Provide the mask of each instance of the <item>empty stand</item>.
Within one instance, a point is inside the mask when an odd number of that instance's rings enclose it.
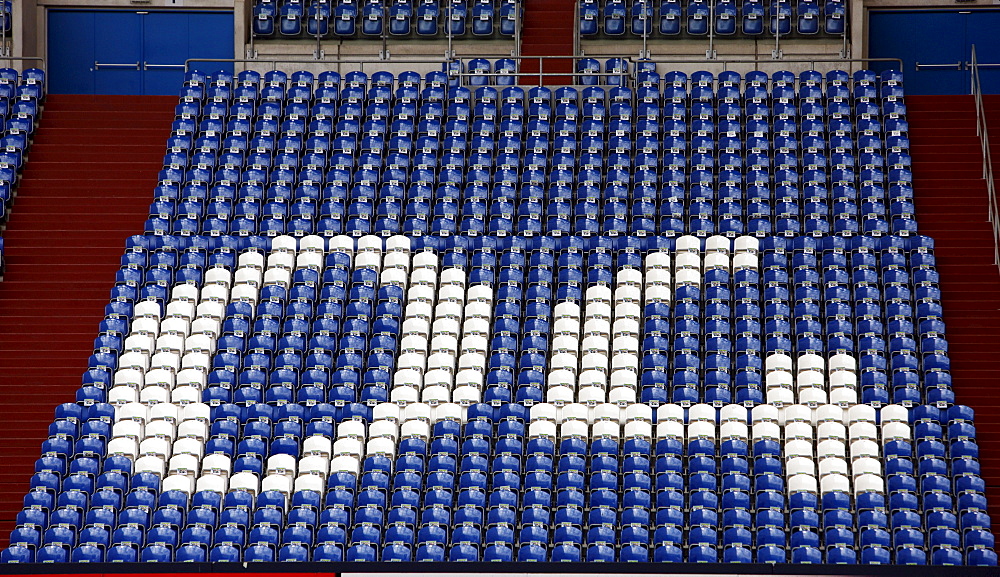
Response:
[[[663,74],[650,62],[580,60],[582,87],[523,88],[496,81],[504,72],[469,61],[469,87],[444,73],[265,73],[187,75],[143,234],[129,237],[76,400],[58,405],[3,561],[620,561],[996,565],[974,411],[955,397],[934,240],[918,231],[901,73],[883,73]]]

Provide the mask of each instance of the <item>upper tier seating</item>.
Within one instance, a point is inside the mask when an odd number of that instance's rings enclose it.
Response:
[[[847,3],[842,0],[757,0],[720,0],[714,2],[706,0],[581,0],[579,16],[580,34],[584,37],[668,38],[709,36],[710,30],[714,36],[728,37],[793,36],[806,38],[816,36],[844,35],[846,30]]]
[[[450,35],[454,37],[486,38],[513,37],[519,16],[517,0],[475,0],[470,4],[465,0],[394,0],[390,3],[379,0],[342,0],[338,2],[329,0],[256,0],[253,9],[253,35],[258,38],[378,38],[384,35],[394,38],[440,38]]]
[[[880,80],[872,73],[817,72],[761,74],[686,74],[639,70],[636,89],[620,86],[553,89],[484,85],[505,78],[506,60],[490,74],[486,60],[469,63],[471,89],[442,72],[416,73],[335,74],[283,73],[194,76],[185,85],[145,232],[152,234],[318,235],[577,234],[682,235],[917,234],[901,75],[889,72]],[[607,66],[627,79],[629,63],[616,59]],[[595,60],[580,60],[581,79],[587,79]]]

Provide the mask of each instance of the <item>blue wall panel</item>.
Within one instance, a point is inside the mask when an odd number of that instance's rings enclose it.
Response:
[[[189,58],[233,58],[233,18],[231,13],[197,13],[151,12],[145,17],[144,38],[144,94],[173,94],[177,92],[184,75],[182,64]],[[208,65],[203,63],[195,67],[201,70],[211,72],[223,68],[231,72],[232,65]]]
[[[183,64],[188,58],[233,58],[233,16],[231,12],[129,11],[114,10],[51,10],[48,17],[49,33],[48,53],[51,93],[116,94],[176,94],[184,76]],[[233,69],[231,65],[202,65],[201,70]]]
[[[90,12],[60,11],[54,10],[48,13],[48,29],[49,37],[58,36],[59,40],[55,42],[50,41],[48,48],[48,79],[50,93],[74,93],[95,94],[93,70],[95,47],[95,34],[94,13]]]
[[[966,94],[970,93],[971,79],[968,64],[971,60],[971,46],[975,44],[979,63],[1000,65],[1000,43],[996,42],[996,31],[1000,29],[1000,10],[930,10],[926,11],[904,10],[885,10],[869,12],[869,32],[868,57],[888,57],[901,58],[904,63],[904,75],[907,94]],[[1000,93],[1000,66],[980,68],[980,75],[986,93]],[[887,65],[872,65],[874,69],[885,69]],[[923,65],[918,71],[916,63]]]
[[[94,61],[102,65],[94,65],[94,93],[99,94],[141,94],[142,28],[142,16],[134,12],[107,12],[94,14],[95,38]]]
[[[990,11],[982,13],[977,12],[966,18],[968,43],[975,46],[978,62],[982,65],[979,71],[984,93],[1000,94],[1000,43],[997,39],[1000,28],[1000,11]]]

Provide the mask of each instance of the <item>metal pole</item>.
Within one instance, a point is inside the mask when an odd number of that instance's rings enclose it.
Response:
[[[573,4],[573,8],[576,18],[573,22],[573,56],[579,56],[584,52],[580,45],[580,15],[582,14],[580,11],[580,0],[576,0]],[[576,71],[576,62],[574,59],[573,70]],[[574,78],[574,84],[576,83],[575,76]]]
[[[843,46],[841,52],[841,58],[849,58],[849,49],[848,36],[849,18],[847,12],[850,2],[846,1],[844,5],[845,6],[844,23],[843,42]]]
[[[254,23],[254,17],[252,7],[249,14],[249,23],[244,24],[249,24],[246,28],[249,32],[249,47],[246,56],[249,58],[256,58],[256,53],[254,43],[255,36],[253,27]],[[245,22],[246,20],[246,12],[245,14]]]
[[[449,0],[448,8],[447,29],[447,57],[451,59],[454,55],[452,44],[452,27],[453,5],[454,0]]]
[[[224,58],[190,58],[185,60],[185,66],[189,67],[195,63],[297,63],[304,64],[313,62],[310,53],[285,54],[283,58],[268,56],[269,60]],[[441,54],[418,53],[402,56],[397,62],[403,64],[441,64],[444,60]],[[325,57],[324,62],[333,65],[339,64],[368,65],[378,63],[374,56],[364,57],[359,56],[351,57]],[[764,65],[770,60],[765,57],[753,57],[748,54],[747,58],[728,58],[717,61],[720,67],[730,67],[734,65]],[[648,60],[657,64],[683,65],[704,63],[704,57],[676,58],[660,56]],[[787,64],[808,63],[814,66],[819,63],[832,63],[843,64],[843,59],[831,57],[827,58],[785,58],[782,62]],[[900,58],[853,58],[846,61],[853,63],[887,63],[900,70],[904,67]],[[602,56],[619,58],[632,62],[637,62],[636,54],[609,53]],[[508,53],[477,53],[477,57],[510,58]],[[45,61],[40,57],[11,57],[17,61]],[[576,56],[569,55],[548,58],[554,60],[576,60]],[[521,56],[520,60],[535,59],[539,56]],[[517,73],[525,76],[535,76],[531,73]],[[607,73],[607,75],[620,75],[617,73]]]
[[[382,46],[382,50],[380,54],[380,59],[385,60],[389,59],[389,54],[387,46],[387,30],[389,22],[388,17],[388,11],[387,7],[384,3],[382,6],[382,18],[383,20],[381,34]]]
[[[643,26],[643,41],[642,58],[649,58],[648,42],[649,28],[651,25],[647,16],[647,0],[642,0],[641,5],[641,18]]]
[[[709,47],[706,53],[706,58],[711,59],[715,59],[717,56],[714,46],[715,13],[715,0],[710,0],[709,5],[710,10],[709,27]]]
[[[323,15],[318,8],[316,18],[317,22],[316,31],[316,48],[314,52],[314,58],[318,60],[322,58],[321,35],[321,22]]]
[[[582,15],[581,0],[575,0],[574,6],[575,10],[574,33],[574,43],[573,60],[571,60],[572,74],[571,78],[574,85],[579,84],[579,77],[578,73],[579,67],[579,62],[584,53],[581,41],[581,19]]]
[[[976,95],[976,82],[977,62],[975,44],[971,44],[971,68],[972,72],[970,75],[970,94]],[[978,112],[978,96],[977,98],[977,114]],[[978,130],[978,124],[977,126],[977,132]]]
[[[573,4],[573,13],[575,17],[573,21],[573,56],[580,56],[581,52],[580,43],[580,0],[576,0]],[[573,69],[574,73],[576,70],[576,62],[574,59]],[[573,78],[573,83],[576,84],[576,75]]]
[[[519,57],[521,53],[521,0],[515,0],[514,7],[515,26],[514,35],[514,47],[513,54],[515,57]]]
[[[538,57],[539,63],[539,86],[543,86],[543,77],[544,57],[539,56],[541,57]]]
[[[773,13],[768,20],[774,27],[775,39],[775,47],[772,53],[772,59],[781,59],[780,42],[780,33],[780,27],[778,24],[778,20],[777,13]],[[774,8],[772,4],[772,11]]]

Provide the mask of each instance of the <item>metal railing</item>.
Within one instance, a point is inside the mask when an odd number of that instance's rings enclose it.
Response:
[[[629,72],[582,72],[577,69],[577,62],[589,58],[577,56],[541,56],[525,55],[514,57],[501,54],[476,54],[465,57],[456,56],[453,60],[461,60],[471,58],[505,58],[514,60],[517,64],[517,72],[494,72],[487,74],[480,72],[459,72],[449,69],[449,76],[459,78],[488,75],[499,76],[511,76],[517,78],[537,78],[537,85],[545,85],[545,79],[552,77],[573,79],[569,84],[582,84],[577,80],[581,77],[623,77],[620,85],[634,87],[636,75],[633,63],[639,61],[634,55],[620,54],[602,55],[601,58],[612,59],[617,58],[629,62]],[[564,61],[573,61],[572,71],[545,71],[545,62]],[[538,72],[520,72],[521,64],[526,61],[537,62]]]
[[[998,207],[992,164],[988,129],[982,95],[982,87],[979,72],[979,68],[975,44],[971,48],[971,59],[970,63],[971,75],[971,92],[975,100],[976,112],[976,122],[977,134],[980,139],[983,155],[983,177],[986,183],[988,198],[988,220],[992,225],[994,240],[994,265],[1000,267],[1000,211]]]
[[[736,57],[727,57],[710,60],[703,58],[695,58],[681,59],[673,57],[660,57],[654,55],[646,59],[629,58],[631,63],[643,61],[652,62],[656,64],[702,64],[714,67],[721,66],[724,72],[735,66],[744,66],[750,64],[772,67],[787,64],[809,64],[811,68],[815,69],[817,64],[869,63],[882,62],[895,64],[897,70],[903,70],[903,61],[899,58],[831,58],[828,54],[818,55],[814,57],[805,57],[798,53],[795,58],[782,58],[777,60],[769,58],[755,57],[740,58]]]
[[[307,59],[305,54],[293,55],[271,56],[249,59],[226,59],[192,58],[185,61],[185,72],[191,71],[196,63],[222,63],[267,65],[274,69],[279,64],[300,64],[337,66],[342,65],[354,65],[363,73],[367,67],[371,70],[383,69],[388,64],[439,64],[449,77],[462,79],[477,76],[508,76],[518,78],[536,78],[539,85],[545,84],[545,78],[554,77],[564,78],[571,77],[575,80],[570,84],[577,84],[576,79],[585,76],[608,77],[623,77],[623,85],[633,86],[635,78],[634,63],[640,61],[633,55],[607,55],[608,58],[620,58],[628,62],[630,70],[626,72],[581,72],[576,69],[575,62],[584,58],[573,56],[513,56],[509,54],[494,54],[477,53],[466,55],[455,55],[427,54],[395,56],[385,59],[373,56],[365,57],[361,56],[315,59]],[[491,59],[498,58],[514,60],[517,64],[515,71],[471,72],[461,72],[452,68],[451,64],[458,61],[465,61],[479,58]],[[570,60],[574,62],[573,71],[545,71],[545,63],[557,60]],[[537,62],[539,72],[519,72],[524,61]]]
[[[0,56],[0,62],[7,62],[8,67],[12,67],[13,62],[17,61],[24,62],[30,61],[39,63],[35,67],[46,70],[45,59],[41,57],[33,56],[24,56],[18,57],[9,55],[7,56]]]
[[[194,63],[232,63],[270,65],[273,69],[277,64],[344,65],[357,65],[362,72],[367,67],[381,68],[388,64],[440,64],[451,78],[466,78],[476,76],[512,76],[518,78],[536,78],[540,86],[548,77],[573,78],[572,84],[578,84],[577,79],[584,76],[609,77],[624,76],[623,85],[632,85],[636,82],[638,64],[651,62],[660,65],[706,65],[726,71],[736,67],[759,66],[771,67],[787,64],[807,64],[814,69],[820,64],[891,63],[898,70],[903,70],[903,61],[898,58],[832,58],[827,55],[818,55],[811,57],[784,58],[777,60],[760,57],[730,57],[708,60],[701,58],[680,58],[669,56],[653,56],[642,58],[627,54],[602,54],[601,59],[620,59],[628,63],[628,72],[585,72],[578,70],[577,65],[580,61],[593,58],[584,56],[537,56],[501,54],[477,53],[465,55],[413,54],[385,59],[374,56],[359,56],[316,59],[301,55],[280,55],[246,59],[219,59],[193,58],[185,61],[185,72],[190,71]],[[450,63],[479,58],[491,59],[496,58],[511,59],[517,63],[516,71],[472,72],[460,72],[451,68]],[[573,60],[573,69],[569,71],[545,71],[546,62],[560,61]],[[523,62],[535,62],[538,66],[538,72],[520,72]]]
[[[12,44],[13,38],[13,3],[9,8],[5,6],[0,8],[0,35],[0,54],[4,57],[12,56],[13,52],[13,48]],[[8,35],[8,25],[11,29]]]
[[[383,60],[376,56],[362,57],[364,56],[319,59],[307,58],[308,54],[292,54],[290,55],[278,55],[259,58],[237,59],[192,58],[185,60],[184,66],[185,72],[191,71],[196,63],[217,63],[269,65],[272,69],[276,69],[278,64],[306,64],[314,66],[318,64],[335,66],[345,64],[356,65],[358,70],[364,72],[367,65],[377,71],[384,68],[387,63],[404,64],[445,64],[455,59],[446,58],[441,55],[412,55],[400,57],[394,57],[388,60]]]

